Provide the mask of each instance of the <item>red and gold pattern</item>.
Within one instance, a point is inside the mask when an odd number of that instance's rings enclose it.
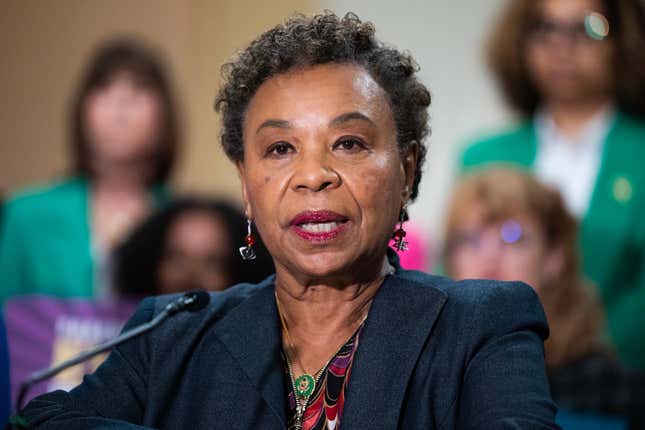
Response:
[[[358,347],[360,334],[364,325],[362,323],[352,337],[343,345],[324,371],[309,400],[304,415],[303,430],[339,430],[345,399],[344,392],[349,380],[354,354]],[[288,384],[288,404],[289,410],[288,429],[293,424],[296,414],[296,404],[291,384]],[[291,378],[285,361],[285,370],[287,378]]]

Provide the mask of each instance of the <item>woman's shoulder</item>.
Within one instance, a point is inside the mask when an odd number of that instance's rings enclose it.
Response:
[[[212,327],[222,320],[235,309],[250,298],[261,292],[267,293],[267,289],[273,289],[274,274],[257,284],[244,283],[233,286],[225,290],[216,292],[209,292],[209,301],[205,308],[195,312],[186,312],[173,317],[173,323],[168,325],[163,331],[170,330],[174,332],[180,332],[184,330],[194,331],[195,327],[202,325]],[[182,294],[170,294],[148,297],[142,301],[128,323],[127,327],[148,322],[161,312],[170,302],[179,298]]]
[[[449,322],[452,326],[463,325],[467,328],[475,326],[484,331],[503,331],[525,327],[538,332],[545,338],[548,334],[546,318],[539,299],[533,288],[523,282],[471,279],[456,281],[449,278],[412,271],[403,271],[402,278],[415,283],[421,288],[433,288],[442,292],[445,298],[445,303],[442,312],[442,319]]]
[[[620,160],[620,162],[626,165],[630,165],[638,171],[642,171],[641,166],[642,155],[645,154],[645,147],[641,144],[645,138],[645,119],[626,114],[622,112],[618,112],[614,126],[608,138],[610,142],[610,150],[615,151],[616,155]]]
[[[645,136],[645,118],[636,116],[620,111],[619,111],[617,115],[617,124],[618,128],[624,129],[630,133],[641,136]]]
[[[257,284],[245,283],[238,284],[222,291],[209,292],[209,301],[205,310],[207,314],[217,313],[220,317],[224,316],[230,311],[246,300],[255,295],[255,294],[268,288],[273,288],[273,283],[274,275],[271,276]],[[181,296],[183,294],[168,294],[154,297],[153,313],[157,314],[163,310],[167,304]]]
[[[528,285],[519,281],[503,281],[483,279],[466,279],[457,281],[444,276],[434,275],[419,271],[403,270],[398,274],[402,279],[413,282],[420,285],[420,287],[433,288],[440,290],[447,296],[448,300],[452,300],[461,305],[468,305],[492,302],[496,304],[505,304],[509,301],[524,300],[532,302],[539,301],[538,297],[534,290]]]
[[[156,357],[163,357],[167,354],[192,354],[195,345],[207,338],[212,339],[231,332],[231,326],[242,329],[246,327],[258,328],[262,327],[267,318],[259,312],[254,312],[257,308],[249,310],[247,303],[255,301],[252,299],[261,293],[260,301],[265,305],[268,297],[273,297],[273,276],[257,284],[239,284],[221,292],[210,292],[208,304],[203,308],[192,312],[188,311],[176,313],[152,332],[142,338],[140,342],[146,346]],[[126,324],[123,330],[129,330],[141,325],[148,323],[158,316],[168,304],[179,298],[181,294],[164,295],[147,297],[141,301],[136,310]],[[259,309],[266,311],[265,306]]]
[[[534,133],[533,127],[531,121],[525,121],[495,132],[489,133],[470,139],[465,146],[460,162],[462,170],[490,162],[502,161],[519,150],[525,149],[522,144],[528,145],[532,141]]]
[[[37,212],[51,208],[59,207],[60,204],[64,204],[66,200],[78,198],[79,195],[83,195],[85,191],[85,181],[80,178],[67,178],[52,182],[21,189],[11,194],[4,204],[4,210],[8,212],[21,213],[27,214]]]
[[[12,236],[18,240],[37,241],[43,233],[49,231],[52,225],[61,226],[61,221],[65,221],[65,225],[76,225],[85,213],[85,187],[83,179],[68,179],[43,185],[27,188],[20,190],[9,196],[2,206],[0,235]]]

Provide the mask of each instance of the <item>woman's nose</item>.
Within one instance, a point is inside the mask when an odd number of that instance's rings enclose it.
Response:
[[[325,153],[325,151],[317,150],[315,151],[306,151],[302,153],[300,159],[297,163],[296,171],[293,180],[294,188],[298,191],[306,190],[315,192],[338,187],[341,182],[340,177],[334,168],[333,161],[330,154]]]
[[[107,93],[108,99],[113,106],[117,108],[123,108],[128,106],[132,102],[134,98],[136,93],[132,86],[126,82],[116,82],[112,84]]]
[[[496,230],[492,232],[488,232],[488,234],[483,234],[480,240],[480,244],[479,244],[482,254],[492,260],[498,260],[503,250],[504,246],[503,242],[499,239],[499,234]]]

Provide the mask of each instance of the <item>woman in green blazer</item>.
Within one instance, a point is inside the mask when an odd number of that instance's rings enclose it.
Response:
[[[35,293],[63,296],[97,297],[110,293],[110,252],[128,230],[165,200],[164,185],[172,167],[177,144],[177,122],[170,88],[161,63],[156,54],[135,41],[123,39],[109,42],[98,50],[82,82],[72,113],[72,141],[75,158],[75,171],[73,176],[48,185],[17,193],[6,202],[0,228],[0,303],[10,296]]]
[[[539,177],[559,188],[581,220],[580,242],[584,272],[598,287],[606,308],[609,335],[621,359],[628,365],[645,369],[645,247],[645,103],[645,15],[642,5],[637,0],[576,2],[545,0],[538,2],[523,0],[511,4],[490,40],[489,59],[491,67],[508,101],[523,117],[522,123],[510,131],[474,142],[466,150],[461,161],[461,171],[494,164],[511,164],[532,170]]]

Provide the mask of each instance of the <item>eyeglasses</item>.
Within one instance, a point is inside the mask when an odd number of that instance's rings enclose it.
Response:
[[[577,44],[587,43],[596,40],[604,40],[609,34],[609,23],[603,14],[593,12],[586,15],[583,20],[567,22],[543,18],[535,20],[529,28],[529,36],[533,41],[542,42],[552,42],[556,40],[566,39]]]
[[[457,251],[473,251],[478,252],[493,247],[496,249],[522,249],[534,242],[534,237],[516,220],[509,219],[505,221],[498,227],[487,227],[470,230],[459,231],[451,236],[448,242],[448,249],[450,253]]]

